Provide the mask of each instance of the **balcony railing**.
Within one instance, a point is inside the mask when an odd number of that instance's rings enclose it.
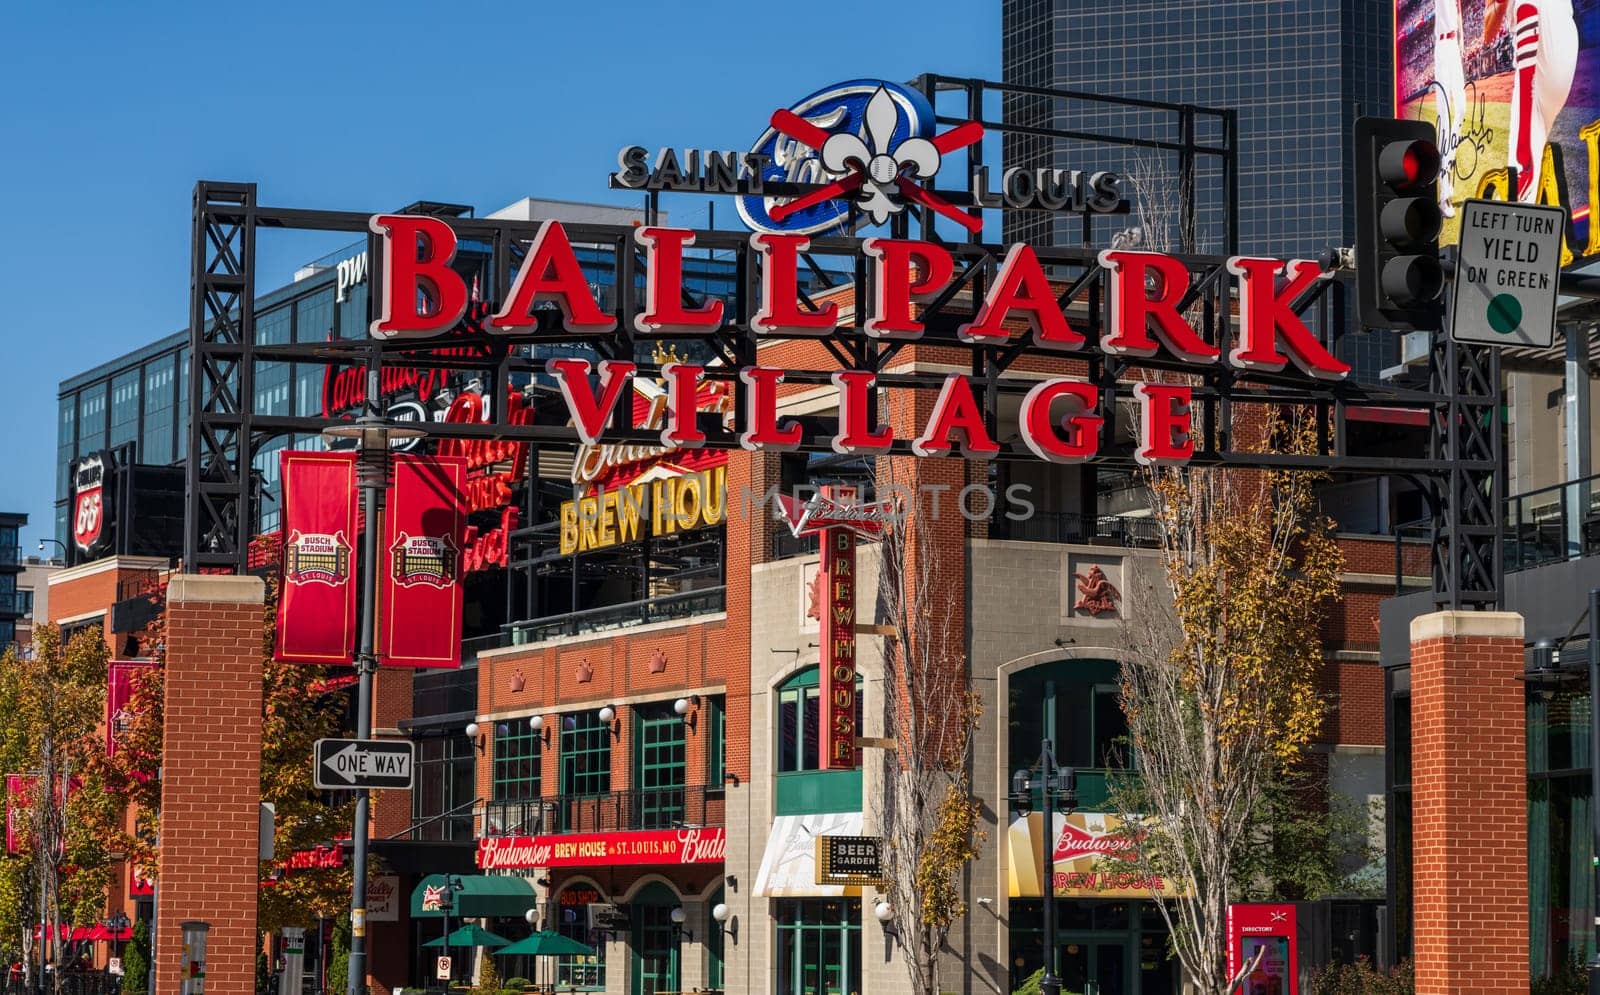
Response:
[[[1505,503],[1504,526],[1505,571],[1510,572],[1600,553],[1600,476],[1591,476],[1511,496]]]
[[[0,546],[0,566],[14,566],[23,562],[22,550],[20,546]]]
[[[563,796],[513,801],[495,800],[486,804],[484,835],[528,836],[573,833],[615,832],[720,826],[724,824],[724,792],[721,786],[703,785],[615,792],[593,796]]]
[[[989,523],[991,538],[1021,541],[1148,548],[1159,544],[1158,522],[1149,517],[1109,516],[1091,516],[1069,512],[1038,512],[1016,521],[999,515]]]
[[[512,623],[502,627],[504,635],[500,645],[522,645],[562,637],[681,619],[723,611],[725,607],[725,587],[717,586],[617,605],[599,607],[535,620]]]
[[[33,610],[33,591],[19,591],[0,593],[0,616],[7,616],[19,618],[31,614]]]

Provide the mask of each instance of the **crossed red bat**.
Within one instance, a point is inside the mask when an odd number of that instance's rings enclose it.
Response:
[[[769,213],[773,220],[781,222],[793,214],[827,200],[841,197],[858,189],[866,179],[866,163],[856,163],[852,173],[783,205],[774,206]],[[968,215],[947,201],[926,190],[908,178],[901,176],[896,179],[896,186],[906,199],[930,209],[956,222],[974,234],[982,229],[982,218]],[[780,132],[815,149],[820,149],[830,136],[828,132],[787,109],[774,111],[770,124]],[[931,139],[931,143],[944,156],[980,141],[985,133],[982,125],[976,122],[967,122]]]

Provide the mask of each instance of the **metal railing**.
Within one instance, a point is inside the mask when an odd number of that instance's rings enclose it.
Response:
[[[724,825],[724,791],[719,784],[613,792],[591,796],[560,796],[522,800],[496,800],[485,804],[485,835],[525,836],[557,834],[695,828]]]
[[[1525,492],[1505,499],[1503,520],[1505,571],[1512,572],[1590,555],[1600,551],[1600,474]]]
[[[31,614],[33,610],[33,590],[17,591],[0,593],[0,615],[5,615],[21,617]]]
[[[114,995],[121,991],[123,978],[99,971],[65,972],[58,979],[53,972],[47,976],[42,987],[38,978],[33,978],[29,984],[19,975],[7,975],[0,985],[0,995],[58,995],[105,995]]]
[[[617,605],[606,606],[534,620],[511,623],[502,627],[503,637],[500,645],[522,645],[562,637],[687,618],[725,610],[725,586],[717,586]]]
[[[404,830],[383,838],[386,840],[425,841],[459,840],[472,838],[472,814],[476,806],[483,800],[480,796],[456,806],[448,811],[418,820]]]
[[[1152,517],[1109,516],[1091,516],[1070,512],[1037,512],[1025,518],[1015,519],[998,516],[990,521],[990,537],[996,539],[1071,544],[1102,545],[1147,548],[1159,545],[1158,522]]]

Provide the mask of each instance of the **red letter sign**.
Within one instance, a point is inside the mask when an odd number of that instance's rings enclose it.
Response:
[[[1092,384],[1070,380],[1052,380],[1040,383],[1030,390],[1023,400],[1019,415],[1019,429],[1024,442],[1040,459],[1061,463],[1078,463],[1093,457],[1098,450],[1099,434],[1103,420],[1098,414],[1087,414],[1098,404],[1098,388]],[[1051,404],[1059,398],[1064,400],[1066,415],[1058,422],[1050,417]],[[1065,434],[1058,431],[1058,426],[1066,430]]]
[[[841,454],[886,452],[892,447],[893,431],[887,427],[873,430],[868,422],[868,400],[877,376],[869,371],[840,371],[832,374],[832,381],[839,391],[838,431],[831,443],[833,450]]]
[[[912,442],[911,448],[917,456],[945,456],[952,451],[952,432],[958,437],[956,443],[967,458],[990,459],[1001,449],[990,437],[984,424],[982,412],[972,394],[967,378],[960,374],[950,374],[946,379],[935,402],[932,415],[924,433]]]
[[[920,338],[925,328],[913,315],[913,302],[921,303],[938,295],[952,277],[954,264],[949,252],[942,247],[930,242],[876,238],[862,240],[862,251],[874,260],[873,309],[862,325],[866,335],[878,338]]]
[[[1191,363],[1214,362],[1220,355],[1220,350],[1201,339],[1177,309],[1189,288],[1190,273],[1180,260],[1156,253],[1108,250],[1099,254],[1100,264],[1109,272],[1109,332],[1101,338],[1101,349],[1108,354],[1143,357],[1154,356],[1158,347],[1149,334],[1152,328],[1169,351],[1177,358]],[[1155,296],[1149,296],[1146,282],[1151,276],[1155,285]]]
[[[801,425],[792,419],[780,427],[777,417],[777,385],[784,381],[783,370],[758,367],[744,367],[738,374],[746,386],[745,431],[738,436],[742,448],[753,450],[770,449],[783,451],[797,448],[802,440],[803,431]]]
[[[645,311],[634,318],[634,328],[644,335],[702,331],[720,327],[723,314],[723,301],[714,298],[699,306],[687,308],[683,305],[683,248],[694,243],[694,233],[690,230],[659,227],[642,227],[634,230],[635,241],[646,249],[647,282]]]
[[[1140,439],[1135,452],[1136,461],[1144,465],[1168,465],[1185,463],[1193,456],[1194,446],[1190,408],[1191,388],[1183,385],[1142,383],[1134,386],[1133,391],[1140,408]]]
[[[664,427],[661,433],[662,444],[667,447],[698,448],[704,445],[707,436],[697,428],[698,390],[703,371],[700,366],[669,362],[661,367],[661,373],[668,383],[668,402]]]
[[[1031,246],[1017,242],[1008,252],[993,284],[973,322],[958,327],[958,336],[966,342],[1005,342],[1011,337],[1003,325],[1013,310],[1022,313],[1030,324],[1035,342],[1042,348],[1076,350],[1084,344],[1085,338],[1070,327],[1058,304],[1048,280]]]
[[[762,257],[761,308],[750,320],[750,328],[759,335],[820,336],[830,333],[837,324],[837,304],[830,301],[814,311],[803,311],[798,304],[798,255],[809,247],[810,241],[806,236],[778,234],[752,234],[750,243]]]
[[[609,332],[616,328],[616,318],[600,309],[593,296],[561,223],[551,220],[543,223],[537,233],[501,310],[489,319],[490,325],[504,329],[537,327],[538,319],[533,310],[534,304],[546,300],[554,300],[562,311],[564,329],[573,332]]]
[[[1330,276],[1314,261],[1294,260],[1287,263],[1289,280],[1280,292],[1275,286],[1275,278],[1285,271],[1285,264],[1275,259],[1235,257],[1227,261],[1228,270],[1238,277],[1239,327],[1238,343],[1229,355],[1230,362],[1238,368],[1280,372],[1291,358],[1307,375],[1324,379],[1343,379],[1350,371],[1350,367],[1327,352],[1302,319],[1291,310],[1290,304],[1313,284]],[[1277,350],[1280,339],[1289,352],[1287,357]]]
[[[604,432],[623,389],[629,385],[636,366],[629,362],[605,360],[600,363],[601,392],[597,399],[589,379],[591,368],[589,360],[573,358],[554,358],[547,361],[546,370],[556,381],[566,402],[579,437],[586,444],[595,445]]]
[[[442,220],[430,217],[402,215],[376,215],[369,220],[369,229],[382,237],[382,290],[378,317],[370,326],[371,335],[380,338],[422,338],[434,336],[454,326],[463,317],[468,303],[466,285],[451,267],[457,244],[453,230]]]

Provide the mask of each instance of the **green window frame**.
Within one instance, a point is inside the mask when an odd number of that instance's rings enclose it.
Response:
[[[819,770],[821,723],[819,668],[813,666],[797,673],[781,685],[778,691],[776,769],[779,774]],[[859,673],[856,679],[856,728],[861,729],[864,714],[864,684]],[[858,749],[855,759],[857,767],[862,763],[862,754]]]
[[[536,799],[541,795],[542,757],[542,736],[531,727],[531,717],[520,717],[497,722],[493,744],[492,779],[492,799],[496,801],[518,801]]]
[[[641,706],[635,709],[635,743],[634,787],[638,793],[638,829],[668,828],[684,820],[687,746],[684,720],[675,713],[671,704]]]
[[[722,790],[725,781],[726,767],[726,722],[725,715],[726,705],[725,696],[715,695],[707,698],[707,716],[706,721],[707,743],[707,789],[713,791]]]
[[[558,985],[583,990],[605,990],[605,942],[588,929],[588,907],[603,900],[601,892],[592,885],[578,881],[563,888],[557,901],[557,933],[594,948],[596,953],[592,955],[563,955],[556,958]]]
[[[584,711],[563,716],[560,748],[561,790],[565,797],[588,797],[610,794],[611,754],[611,732],[607,723],[601,722],[597,711]]]
[[[775,911],[777,945],[776,954],[777,982],[776,995],[853,995],[861,990],[861,900],[840,898],[825,900],[787,900],[779,902]]]
[[[680,935],[671,920],[671,910],[680,904],[678,897],[667,887],[657,882],[643,887],[630,904],[630,943],[632,983],[629,990],[635,993],[679,991],[679,957]]]

